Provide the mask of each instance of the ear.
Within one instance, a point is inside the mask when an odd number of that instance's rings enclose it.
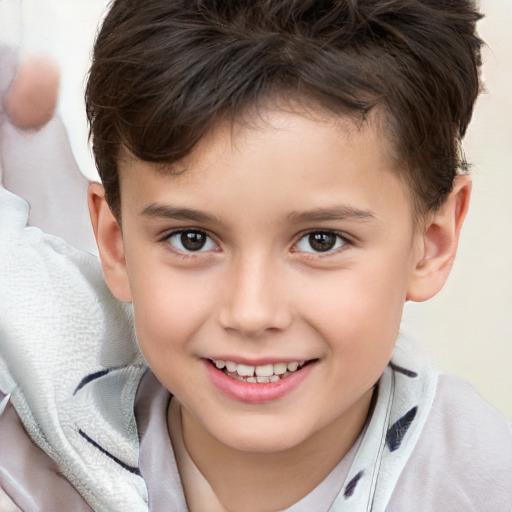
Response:
[[[120,300],[126,302],[131,302],[131,294],[125,261],[124,246],[121,228],[117,220],[113,214],[106,200],[103,187],[97,183],[90,183],[88,191],[88,203],[91,220],[101,261],[104,276],[111,292]]]
[[[469,176],[458,176],[455,180],[453,189],[441,207],[429,217],[419,241],[419,248],[417,262],[409,281],[406,300],[421,302],[429,299],[437,294],[443,287],[451,270],[456,253],[461,229],[468,210],[472,184]]]

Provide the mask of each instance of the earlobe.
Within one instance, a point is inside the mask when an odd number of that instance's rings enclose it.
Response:
[[[443,204],[437,211],[432,213],[423,231],[419,253],[417,260],[410,279],[407,291],[407,300],[421,302],[429,299],[437,294],[443,287],[451,270],[456,253],[461,229],[468,210],[472,185],[470,177],[464,175],[456,177],[453,189]]]
[[[124,246],[121,229],[106,200],[103,187],[97,183],[90,183],[88,191],[88,202],[90,215],[105,279],[112,293],[120,300],[126,302],[131,302],[131,294],[125,261]]]

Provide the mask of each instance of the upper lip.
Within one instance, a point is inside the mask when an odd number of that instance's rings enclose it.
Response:
[[[312,360],[312,358],[302,357],[269,357],[254,359],[250,359],[238,356],[215,356],[211,357],[205,358],[213,362],[218,361],[228,361],[249,366],[264,366],[269,364],[284,363],[300,362],[304,361],[307,362]]]

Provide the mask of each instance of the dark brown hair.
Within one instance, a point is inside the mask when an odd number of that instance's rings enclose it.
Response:
[[[474,27],[481,16],[471,0],[114,0],[95,43],[93,61],[86,90],[86,103],[94,154],[111,209],[118,217],[120,206],[117,160],[123,147],[142,160],[163,163],[173,163],[188,154],[199,140],[220,117],[236,118],[261,101],[284,96],[312,102],[333,113],[364,121],[371,109],[381,108],[398,167],[412,190],[417,208],[423,211],[434,210],[440,206],[451,189],[458,170],[465,167],[460,144],[470,119],[479,88],[480,51],[482,43]]]

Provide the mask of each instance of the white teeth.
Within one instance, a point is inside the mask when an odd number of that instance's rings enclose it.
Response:
[[[226,367],[229,372],[236,372],[237,368],[237,364],[233,362],[229,361],[226,361]]]
[[[232,377],[248,382],[255,382],[262,383],[275,382],[290,375],[291,373],[304,366],[305,361],[296,361],[288,363],[282,362],[257,366],[253,366],[242,364],[238,364],[232,361],[214,360],[215,367],[221,370],[226,369],[229,374],[233,374]]]
[[[273,373],[277,376],[278,375],[283,375],[287,370],[287,364],[285,363],[276,363],[273,365],[274,369]]]
[[[242,364],[238,364],[236,368],[236,372],[241,376],[253,377],[254,373],[255,367]]]
[[[255,369],[256,376],[261,377],[269,377],[273,375],[274,373],[274,366],[273,364],[269,364],[267,365],[261,366],[257,366]]]

